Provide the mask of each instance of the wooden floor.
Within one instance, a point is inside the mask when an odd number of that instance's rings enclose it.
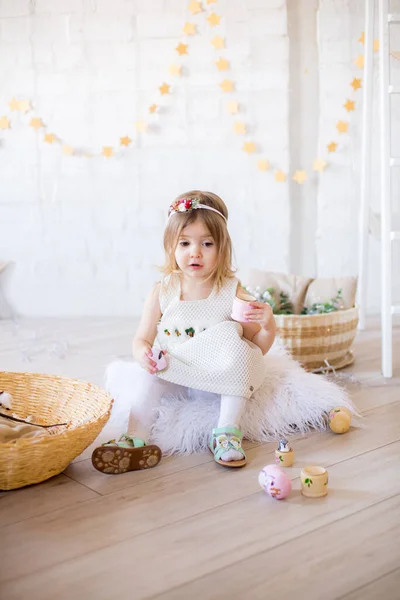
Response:
[[[363,426],[341,436],[328,433],[306,435],[293,440],[296,457],[294,468],[288,469],[294,488],[289,498],[280,502],[266,496],[257,486],[258,469],[273,461],[274,444],[248,445],[248,464],[244,469],[230,470],[215,465],[210,454],[164,459],[159,466],[149,471],[110,476],[97,473],[85,455],[69,466],[65,473],[37,486],[0,494],[0,600],[126,599],[199,600],[243,599],[372,600],[395,600],[400,598],[400,327],[395,329],[395,378],[386,381],[380,377],[380,343],[377,322],[371,321],[367,332],[360,333],[355,346],[356,364],[341,373],[354,374],[354,380],[341,378],[364,417]],[[128,354],[134,325],[123,319],[66,320],[21,322],[17,326],[0,322],[0,357],[2,369],[54,372],[79,377],[100,383],[104,365],[114,356]],[[319,500],[307,499],[300,494],[299,475],[301,467],[311,463],[329,468],[329,495]]]

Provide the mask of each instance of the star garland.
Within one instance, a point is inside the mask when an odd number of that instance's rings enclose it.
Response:
[[[12,128],[11,127],[11,122],[6,116],[2,116],[0,119],[0,129],[4,129],[3,130]]]
[[[219,85],[223,93],[235,93],[235,82],[231,79],[225,78]],[[244,142],[241,150],[249,154],[258,154],[258,149],[256,143],[249,140]],[[230,63],[224,56],[219,56],[215,63],[219,71],[230,71]],[[312,170],[322,174],[328,163],[320,157],[314,159]],[[296,170],[291,179],[295,181],[300,185],[309,179],[305,170]],[[247,133],[247,123],[240,121],[235,121],[233,127],[234,134],[243,135]],[[215,50],[225,50],[225,39],[217,34],[216,34],[211,42]],[[257,169],[262,172],[270,171],[271,165],[267,158],[259,158],[257,162]],[[240,114],[241,108],[238,102],[234,101],[230,101],[226,107],[229,114],[234,115]],[[336,128],[339,135],[348,133],[349,122],[344,120],[339,120],[336,124]],[[277,168],[274,172],[274,180],[280,183],[287,181],[288,174]],[[210,25],[214,27],[220,24],[220,16],[212,12],[206,19]],[[356,104],[354,99],[348,98],[343,105],[344,109],[349,113],[354,112]],[[362,88],[362,82],[361,78],[354,77],[350,84],[354,92]],[[329,154],[336,152],[339,146],[337,142],[333,140],[326,145],[327,150]],[[364,66],[364,55],[358,55],[355,61],[356,66],[362,70]],[[379,51],[379,41],[374,39],[374,51]],[[364,45],[364,31],[358,41]],[[211,0],[214,4],[216,0]]]
[[[43,142],[53,145],[61,144],[62,154],[66,156],[76,155],[91,158],[95,156],[102,156],[108,159],[115,156],[120,152],[124,152],[133,143],[133,139],[128,135],[120,136],[120,149],[116,151],[112,146],[103,146],[102,151],[97,154],[76,151],[73,147],[63,141],[55,134],[46,131],[46,127],[40,117],[32,117],[29,123],[30,127],[37,132],[44,130]],[[203,7],[203,1],[209,6],[216,4],[217,0],[205,0],[201,1],[191,0],[187,8],[192,16],[203,15],[210,29],[219,28],[222,17],[213,10],[208,14]],[[220,90],[225,95],[235,94],[235,81],[228,76],[232,66],[226,57],[220,55],[213,61],[219,72],[227,72],[227,76],[219,83]],[[30,100],[13,98],[8,102],[11,113],[18,112],[23,114],[32,111]],[[182,28],[183,34],[187,38],[198,34],[198,25],[188,20]],[[255,141],[247,139],[242,146],[242,151],[250,155],[259,153],[259,148]],[[210,42],[216,51],[225,50],[226,46],[225,38],[216,33]],[[230,100],[226,106],[228,113],[233,116],[239,115],[244,110],[236,100]],[[240,120],[235,120],[232,131],[237,135],[247,135],[247,124]],[[306,171],[297,169],[291,179],[300,185],[309,180]],[[259,157],[257,161],[257,169],[262,172],[271,171],[271,163],[266,157]],[[143,134],[147,132],[150,126],[147,120],[141,119],[134,124],[137,134]],[[317,156],[314,161],[312,169],[317,172],[322,173],[329,163]],[[159,97],[170,96],[172,85],[164,80],[158,88]],[[178,57],[183,57],[189,54],[189,44],[182,41],[175,47]],[[340,120],[335,124],[338,135],[348,134],[349,122],[344,120]],[[172,64],[168,70],[170,77],[182,77],[182,64]],[[289,175],[278,168],[274,169],[274,180],[280,183],[287,181]],[[0,117],[0,130],[11,130],[11,120],[6,114]],[[343,106],[348,114],[356,110],[356,101],[352,98],[347,98]],[[362,86],[362,78],[354,77],[350,84],[355,94]],[[336,152],[339,146],[338,142],[333,140],[326,145],[328,155]],[[160,108],[159,104],[153,103],[148,108],[149,115],[154,115],[158,113]],[[356,66],[362,69],[364,65],[364,55],[358,55],[355,61]],[[379,40],[374,40],[374,52],[379,51]],[[358,41],[364,45],[365,39],[364,31]]]
[[[53,133],[46,132],[42,140],[49,144],[57,143],[61,145],[62,154],[66,156],[79,156],[87,158],[92,158],[96,156],[101,156],[108,159],[126,150],[133,143],[133,139],[127,134],[120,137],[120,146],[119,151],[112,146],[103,146],[101,152],[95,153],[83,151],[78,151],[68,144],[64,142],[57,136]],[[9,103],[10,112],[18,111],[24,114],[32,110],[30,101],[23,99],[19,100],[14,97]],[[193,36],[197,34],[197,25],[191,22],[187,21],[182,28],[183,34],[187,37]],[[149,129],[149,123],[144,119],[140,119],[134,124],[137,134],[141,134],[146,133]],[[171,93],[172,84],[163,81],[158,88],[158,94],[162,97],[168,97]],[[175,48],[178,57],[183,57],[188,55],[189,44],[180,41]],[[33,128],[37,132],[46,127],[40,117],[32,117],[28,125]],[[182,64],[172,64],[168,70],[170,77],[182,77]],[[202,3],[192,0],[189,5],[190,12],[194,15],[203,11]],[[5,115],[0,117],[0,130],[11,129],[11,120]],[[156,115],[159,111],[161,105],[154,103],[148,107],[148,115]],[[212,4],[217,0],[206,0],[207,4]],[[216,25],[215,16],[211,20]],[[223,68],[222,62],[219,68]]]

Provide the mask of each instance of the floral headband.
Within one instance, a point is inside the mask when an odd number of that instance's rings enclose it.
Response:
[[[200,203],[198,199],[184,198],[180,198],[172,203],[170,206],[170,213],[168,218],[170,218],[173,214],[181,212],[187,212],[196,209],[205,209],[210,210],[218,214],[227,222],[226,218],[221,212],[214,208],[204,204]]]

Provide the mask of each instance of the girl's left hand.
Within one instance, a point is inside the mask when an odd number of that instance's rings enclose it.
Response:
[[[249,310],[244,312],[244,317],[246,318],[246,322],[253,322],[259,324],[264,330],[268,330],[271,322],[274,318],[272,309],[270,305],[265,303],[259,302],[249,302]]]

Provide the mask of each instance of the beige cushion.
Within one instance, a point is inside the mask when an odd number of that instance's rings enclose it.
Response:
[[[276,298],[279,302],[279,294],[281,291],[287,294],[294,307],[294,314],[299,314],[304,306],[305,298],[308,287],[313,280],[312,278],[281,273],[277,273],[254,269],[243,269],[237,274],[243,286],[248,286],[253,289],[258,285],[263,292],[266,288],[274,288]]]
[[[318,278],[311,282],[308,288],[305,299],[305,304],[309,309],[315,302],[324,302],[329,301],[337,296],[339,290],[341,289],[343,302],[341,304],[341,308],[352,308],[355,304],[355,300],[357,285],[357,278],[349,276],[350,277],[330,278]]]

